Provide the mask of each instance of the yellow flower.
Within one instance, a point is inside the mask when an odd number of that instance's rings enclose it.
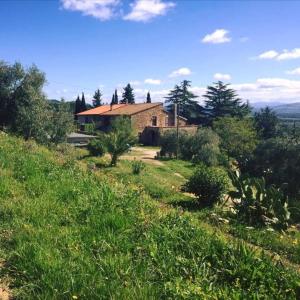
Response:
[[[78,299],[78,298],[75,294],[74,296],[73,294],[72,299]]]

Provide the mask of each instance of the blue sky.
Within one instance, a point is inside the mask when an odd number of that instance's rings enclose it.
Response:
[[[9,1],[1,0],[0,5],[0,59],[9,62],[19,61],[29,67],[33,62],[46,73],[48,83],[44,90],[48,97],[58,99],[63,96],[68,100],[72,100],[83,91],[89,100],[97,87],[103,91],[105,100],[109,102],[115,87],[121,92],[123,86],[129,82],[133,84],[138,101],[143,102],[149,89],[153,99],[159,101],[177,83],[185,79],[192,80],[192,90],[200,96],[205,92],[205,87],[218,79],[231,83],[241,96],[253,102],[267,101],[293,102],[300,101],[300,1],[263,1],[137,0],[111,0]]]

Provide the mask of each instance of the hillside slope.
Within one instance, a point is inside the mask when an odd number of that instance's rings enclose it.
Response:
[[[77,161],[75,156],[66,148],[61,147],[59,151],[50,151],[31,142],[24,142],[16,138],[0,134],[0,236],[1,248],[0,255],[3,262],[1,269],[1,282],[9,285],[11,294],[18,299],[259,299],[297,299],[299,276],[281,265],[273,263],[271,259],[248,248],[245,244],[229,243],[216,234],[198,226],[193,218],[176,210],[162,210],[138,188],[127,188],[116,179],[96,176],[92,170],[85,170]]]

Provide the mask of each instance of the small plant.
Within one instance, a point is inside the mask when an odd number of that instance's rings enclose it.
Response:
[[[99,157],[104,155],[106,150],[103,142],[99,139],[94,139],[90,141],[87,147],[88,151],[89,151],[90,155],[94,156],[98,156]]]
[[[212,207],[216,203],[221,201],[227,191],[229,184],[228,176],[224,170],[219,168],[213,167],[208,167],[203,164],[199,165],[194,173],[186,184],[184,189],[189,192],[194,193],[199,199],[200,203],[204,206]]]
[[[145,168],[145,163],[141,162],[143,161],[138,160],[134,160],[132,163],[132,173],[135,175],[139,175]]]
[[[288,200],[281,189],[277,188],[273,185],[266,187],[265,178],[242,178],[237,171],[234,173],[230,173],[232,184],[235,190],[229,192],[229,196],[231,197],[237,211],[237,216],[246,223],[252,226],[272,226],[279,229],[287,229],[290,213],[288,207]]]

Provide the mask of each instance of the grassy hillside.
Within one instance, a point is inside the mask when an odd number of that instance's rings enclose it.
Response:
[[[2,285],[9,285],[11,294],[18,299],[276,299],[299,299],[299,275],[273,261],[269,256],[250,249],[246,244],[229,241],[216,231],[200,226],[195,217],[175,209],[164,209],[150,197],[146,189],[131,181],[122,183],[116,169],[111,172],[107,169],[99,172],[87,167],[84,161],[78,162],[75,153],[64,148],[59,151],[51,151],[38,146],[31,142],[26,143],[16,138],[0,135],[0,240],[1,244],[0,255],[2,262],[0,276]]]

